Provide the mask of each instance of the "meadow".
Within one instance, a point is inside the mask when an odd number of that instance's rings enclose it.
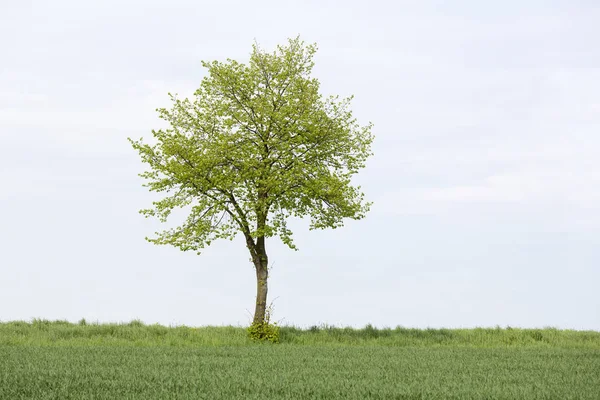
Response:
[[[340,328],[324,326],[305,329],[281,326],[280,344],[250,342],[243,327],[169,327],[132,322],[127,324],[98,324],[35,320],[31,322],[0,322],[0,399],[366,399],[600,399],[600,332],[547,329],[483,328],[471,329],[376,329],[369,325],[362,329]]]

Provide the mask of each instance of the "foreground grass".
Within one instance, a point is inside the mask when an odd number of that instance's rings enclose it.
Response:
[[[485,329],[461,330],[416,330],[403,328],[380,330],[370,327],[360,330],[323,327],[306,330],[283,327],[280,345],[254,344],[248,341],[243,328],[227,327],[198,328],[147,326],[137,322],[121,325],[78,325],[61,322],[36,321],[0,324],[0,399],[324,399],[599,399],[600,388],[600,333],[555,330]]]

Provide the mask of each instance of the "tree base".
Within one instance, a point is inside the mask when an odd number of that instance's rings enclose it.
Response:
[[[271,324],[267,322],[261,323],[254,323],[249,327],[247,329],[249,338],[255,341],[267,341],[273,343],[279,343],[280,330],[279,326],[275,323]]]

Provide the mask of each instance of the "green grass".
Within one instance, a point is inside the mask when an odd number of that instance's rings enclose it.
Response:
[[[33,323],[20,322],[0,323],[0,399],[375,399],[600,399],[600,332],[586,332],[551,329],[395,329],[314,327],[307,330],[282,326],[280,345],[253,343],[247,339],[245,329],[237,327],[172,328],[135,322],[127,324],[75,324],[34,320]]]

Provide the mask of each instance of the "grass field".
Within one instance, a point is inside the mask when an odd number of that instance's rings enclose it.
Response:
[[[172,328],[135,322],[128,324],[76,324],[35,320],[31,322],[0,323],[0,399],[354,399],[600,399],[600,332],[584,332],[549,329],[530,330],[512,329],[463,329],[459,330],[375,329],[369,326],[363,329],[316,327],[306,330],[283,326],[281,332],[281,343],[276,345],[249,342],[243,327]]]

